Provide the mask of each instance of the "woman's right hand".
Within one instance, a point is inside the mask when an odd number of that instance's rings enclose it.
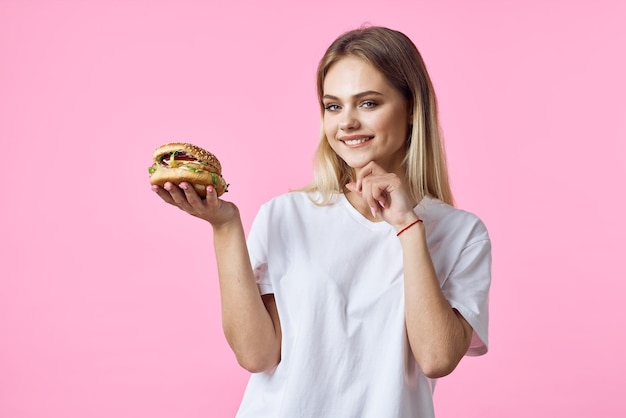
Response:
[[[152,186],[152,190],[156,192],[165,202],[175,206],[191,215],[205,220],[212,224],[213,228],[225,225],[234,220],[238,220],[238,208],[232,203],[219,199],[215,190],[211,185],[207,186],[207,195],[204,200],[198,195],[195,189],[191,184],[184,182],[178,185],[168,182],[162,187],[156,186]]]

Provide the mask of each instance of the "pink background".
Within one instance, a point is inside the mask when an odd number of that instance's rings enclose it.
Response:
[[[172,140],[195,142],[217,154],[232,188],[225,197],[239,205],[247,229],[261,203],[308,181],[319,125],[314,85],[315,66],[329,42],[342,32],[366,22],[394,27],[408,34],[422,51],[438,91],[457,204],[483,217],[491,233],[494,251],[490,354],[464,360],[454,374],[440,381],[435,394],[438,417],[625,417],[625,324],[621,304],[626,287],[624,267],[626,152],[626,8],[623,1],[484,0],[480,1],[278,1],[72,1],[0,0],[0,140],[2,144],[0,242],[0,418],[233,417],[247,379],[225,343],[221,329],[218,290],[210,227],[163,203],[149,190],[147,170],[154,147]]]

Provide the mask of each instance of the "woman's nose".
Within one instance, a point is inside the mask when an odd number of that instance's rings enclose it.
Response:
[[[357,129],[360,125],[358,119],[353,111],[346,109],[339,124],[339,128],[342,130],[352,130]]]

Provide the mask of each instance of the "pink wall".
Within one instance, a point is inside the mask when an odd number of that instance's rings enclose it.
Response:
[[[626,416],[623,295],[626,290],[624,267],[626,152],[626,8],[623,1],[482,0],[301,2],[285,1],[35,1],[0,0],[0,140],[2,145],[0,239],[0,418],[230,417],[237,407],[247,376],[237,365],[221,334],[217,280],[209,226],[161,203],[148,186],[147,170],[153,148],[172,139],[203,144],[221,159],[231,190],[225,197],[239,204],[247,227],[261,202],[307,182],[319,126],[314,88],[315,65],[328,43],[338,34],[366,22],[394,27],[410,35],[423,53],[438,89],[457,204],[480,215],[489,227],[494,247],[491,334],[491,351],[486,357],[465,359],[454,374],[440,381],[436,394],[439,417],[619,417]]]

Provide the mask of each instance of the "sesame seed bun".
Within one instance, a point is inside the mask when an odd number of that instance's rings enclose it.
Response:
[[[171,153],[175,151],[182,151],[198,159],[198,160],[206,163],[212,167],[212,171],[221,176],[222,168],[220,163],[215,155],[200,147],[189,143],[169,143],[157,147],[153,153],[153,160],[156,162],[160,156]]]

